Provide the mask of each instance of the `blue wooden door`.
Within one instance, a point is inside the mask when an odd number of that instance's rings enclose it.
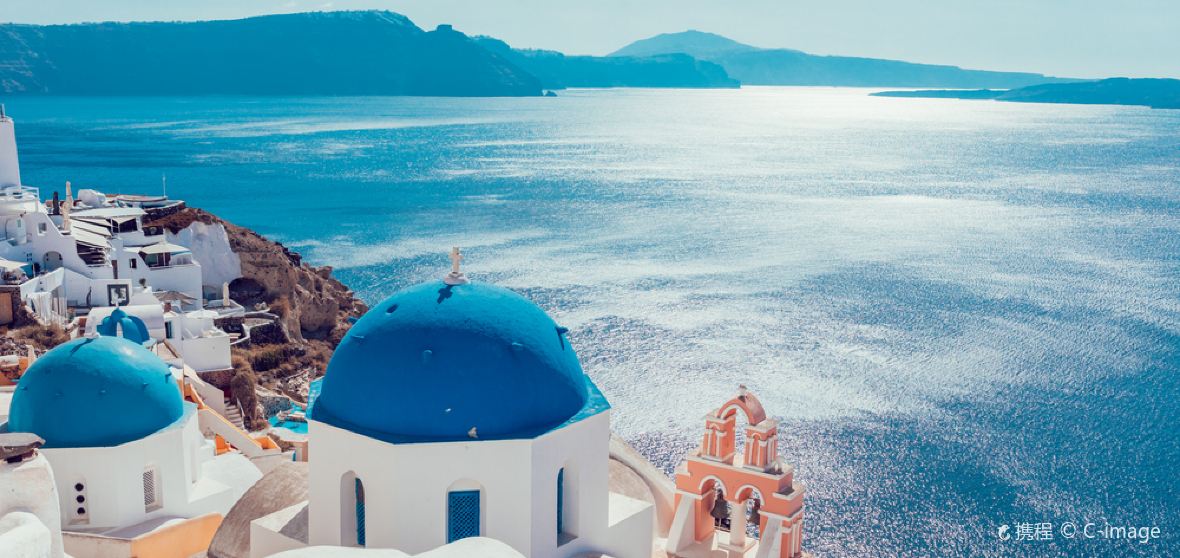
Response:
[[[480,536],[480,490],[470,491],[451,491],[448,496],[448,532],[447,543],[465,538]]]
[[[363,485],[360,479],[355,479],[355,512],[356,534],[356,539],[359,546],[366,546],[365,523],[365,498]]]
[[[557,477],[557,500],[556,515],[557,531],[558,535],[564,532],[564,468],[559,470]]]

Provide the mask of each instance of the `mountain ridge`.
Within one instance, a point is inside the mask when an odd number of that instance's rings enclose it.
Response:
[[[698,58],[732,53],[757,51],[762,49],[713,33],[690,29],[682,32],[672,33],[662,33],[648,38],[635,41],[607,55],[608,56],[648,56],[658,54],[665,54],[675,50]]]
[[[1000,88],[1005,89],[1045,83],[1061,83],[1079,81],[1071,78],[1060,78],[1025,72],[1002,72],[967,69],[956,66],[917,63],[895,60],[861,57],[816,55],[793,49],[767,49],[744,44],[717,34],[694,30],[675,33],[666,33],[632,42],[607,56],[627,56],[665,54],[678,52],[719,64],[732,77],[747,85],[792,85],[886,87]]]
[[[1081,81],[1032,73],[987,71],[883,59],[816,55],[792,49],[763,49],[704,31],[666,33],[636,41],[605,57],[566,55],[556,51],[513,48],[497,38],[464,35],[445,24],[426,32],[403,15],[388,11],[367,10],[270,15],[242,19],[184,22],[89,23],[56,25],[0,24],[0,93],[38,95],[401,95],[452,96],[537,96],[548,90],[570,87],[645,87],[732,88],[742,84],[967,89],[1013,89],[1031,85]]]
[[[241,19],[192,22],[93,23],[43,26],[22,24],[0,24],[0,92],[11,94],[73,95],[172,95],[176,94],[331,95],[536,96],[542,93],[538,79],[448,27],[425,32],[403,15],[385,11],[353,11],[271,15]]]
[[[720,66],[685,55],[622,57],[569,56],[555,51],[516,49],[493,37],[470,37],[445,24],[426,32],[401,13],[377,10],[362,10],[269,15],[238,19],[189,22],[117,22],[50,25],[0,24],[0,93],[38,95],[393,95],[470,96],[537,96],[545,89],[577,87],[740,87]]]
[[[571,87],[654,87],[695,88],[740,88],[740,82],[731,78],[721,66],[683,54],[671,54],[648,56],[605,57],[563,54],[557,51],[534,49],[515,49],[502,40],[478,35],[475,40],[478,44],[538,77],[545,89],[563,89]]]

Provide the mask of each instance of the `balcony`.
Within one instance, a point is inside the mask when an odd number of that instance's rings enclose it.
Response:
[[[27,186],[11,186],[6,188],[0,189],[0,213],[23,213],[41,211],[41,202],[38,188]]]

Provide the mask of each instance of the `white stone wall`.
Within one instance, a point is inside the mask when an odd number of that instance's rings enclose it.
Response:
[[[194,260],[195,263],[161,268],[149,268],[146,278],[147,284],[158,291],[176,291],[184,293],[198,300],[202,300],[203,293],[202,284],[202,266]]]
[[[196,420],[195,406],[185,403],[185,416],[172,426],[144,438],[113,447],[42,449],[54,469],[62,515],[62,527],[68,530],[100,531],[128,526],[156,517],[169,516],[192,517],[210,512],[226,513],[237,498],[230,487],[215,482],[201,481],[201,468],[212,455],[207,451]],[[159,508],[151,510],[145,509],[143,474],[147,467],[155,467],[160,497]],[[76,483],[83,483],[86,515],[78,515]]]
[[[228,234],[221,224],[210,225],[197,221],[173,235],[170,231],[165,233],[169,242],[188,247],[192,252],[195,260],[201,264],[201,283],[207,286],[216,287],[219,292],[222,285],[242,276],[240,257],[230,249]]]
[[[0,244],[0,257],[19,262],[33,262],[44,264],[46,254],[52,252],[60,254],[62,266],[86,277],[94,279],[113,279],[113,271],[110,266],[90,267],[78,256],[75,239],[61,232],[48,214],[41,212],[30,212],[16,215],[7,215],[0,218],[6,239],[11,242]],[[18,219],[24,221],[19,225],[14,222]],[[23,239],[18,236],[21,231],[25,234]]]
[[[648,558],[654,554],[653,547],[656,527],[655,508],[651,503],[634,499],[617,493],[610,493],[609,498],[610,516],[609,532],[605,542],[600,548],[604,555],[619,558]]]
[[[67,311],[64,283],[66,270],[61,268],[28,280],[20,285],[20,296],[26,307],[44,322],[64,322]]]
[[[92,279],[69,269],[65,269],[64,280],[65,296],[70,306],[111,306],[112,302],[109,297],[108,285],[124,285],[129,292],[134,292],[129,279]]]
[[[60,515],[54,473],[44,454],[17,464],[0,462],[0,556],[11,557],[46,557],[59,558],[63,556],[63,546],[60,525]]]
[[[15,138],[15,128],[14,121],[10,118],[0,118],[0,188],[12,186],[21,186],[17,146]]]
[[[298,539],[296,533],[284,532],[284,528],[289,522],[297,521],[296,517],[307,508],[307,502],[303,502],[254,520],[250,524],[249,554],[250,558],[262,558],[286,551],[305,548],[306,544]],[[330,553],[328,556],[337,556]]]
[[[138,318],[143,321],[149,335],[154,339],[161,341],[165,338],[166,329],[163,308],[159,301],[152,304],[132,304],[119,307],[127,315]],[[93,307],[89,312],[85,332],[86,336],[96,334],[99,325],[114,312],[115,306]]]
[[[353,508],[344,509],[350,499],[341,497],[342,477],[351,471],[361,479],[366,493],[366,533],[368,547],[395,548],[414,555],[446,543],[448,489],[462,481],[458,489],[481,488],[482,534],[504,541],[527,555],[530,544],[528,522],[520,520],[530,515],[530,440],[412,444],[389,444],[315,421],[309,421],[309,471],[310,523],[309,540],[310,544],[339,545],[351,538]]]
[[[647,554],[623,554],[624,558],[649,556],[651,541],[651,508],[646,503],[646,534],[637,540],[613,541],[609,526],[609,412],[604,412],[534,439],[413,444],[389,444],[315,421],[309,421],[309,484],[309,545],[341,545],[350,542],[355,528],[351,494],[350,473],[361,479],[366,495],[366,541],[369,548],[393,548],[415,555],[447,544],[448,490],[481,489],[481,535],[503,541],[525,556],[542,557],[573,556],[590,551],[649,549]],[[564,522],[568,536],[560,546],[556,522],[558,469],[566,468]],[[634,539],[634,522],[629,523],[629,536]]]
[[[184,362],[194,369],[201,372],[227,369],[232,366],[230,344],[230,336],[222,334],[214,336],[180,340],[178,347]]]
[[[605,541],[608,511],[607,505],[609,486],[609,410],[538,437],[534,442],[532,460],[532,552],[529,556],[570,556],[583,552],[599,549]],[[563,466],[566,470],[564,502],[564,532],[574,538],[559,547],[556,523],[557,485],[557,473]]]
[[[226,416],[225,394],[222,390],[206,382],[198,376],[192,368],[183,369],[184,380],[187,384],[193,387],[206,405],[218,414],[222,416]]]

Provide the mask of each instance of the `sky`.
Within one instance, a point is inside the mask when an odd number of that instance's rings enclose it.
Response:
[[[1180,77],[1180,1],[1174,0],[728,0],[119,0],[0,0],[0,21],[31,23],[68,23],[86,21],[181,20],[224,19],[272,13],[357,9],[386,9],[405,14],[424,29],[448,22],[464,33],[496,36],[517,47],[554,49],[571,54],[606,54],[635,40],[660,33],[695,29],[718,33],[755,46],[793,48],[819,54],[858,55],[995,70],[1030,71],[1069,77]]]

